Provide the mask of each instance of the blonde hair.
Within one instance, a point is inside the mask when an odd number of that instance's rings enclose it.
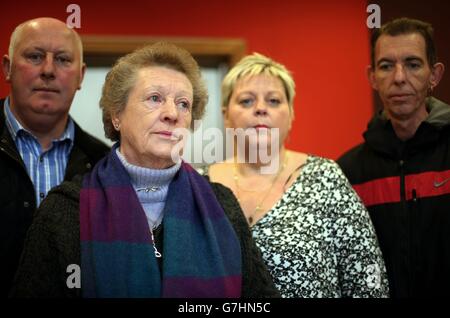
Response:
[[[223,111],[228,107],[232,93],[238,80],[246,76],[254,76],[263,74],[273,76],[279,78],[284,86],[292,119],[294,115],[293,101],[295,96],[295,83],[290,73],[285,66],[259,53],[254,53],[241,59],[227,74],[222,82],[221,93],[222,91],[221,103]]]
[[[124,110],[128,100],[129,93],[136,84],[138,72],[145,67],[156,66],[163,66],[183,73],[189,80],[192,85],[193,89],[192,122],[197,119],[202,119],[208,99],[208,94],[204,83],[201,77],[201,73],[197,63],[189,52],[172,44],[160,42],[152,45],[148,45],[129,54],[119,59],[108,73],[106,77],[102,92],[102,96],[100,102],[100,107],[102,110],[105,136],[113,141],[120,141],[120,133],[114,129],[112,122],[112,116],[119,113]]]

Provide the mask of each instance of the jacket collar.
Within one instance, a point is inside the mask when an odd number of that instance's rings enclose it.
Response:
[[[8,97],[4,100],[2,100],[3,107],[2,107],[4,115],[5,120],[5,124],[13,140],[16,142],[16,138],[21,135],[19,133],[24,133],[32,136],[36,141],[37,139],[33,134],[33,133],[24,128],[11,111],[10,106],[9,99]],[[69,115],[67,124],[65,129],[63,133],[56,141],[63,141],[68,140],[73,147],[74,137],[75,131],[74,122]]]
[[[398,158],[403,158],[417,152],[424,148],[432,146],[438,141],[441,130],[450,128],[450,106],[435,98],[431,97],[427,101],[427,109],[429,113],[428,117],[422,122],[413,138],[409,140],[405,141],[400,140],[396,135],[390,120],[386,116],[383,111],[377,113],[368,124],[368,128],[363,135],[367,144],[376,151],[383,153],[391,157]]]
[[[4,111],[4,99],[0,99],[0,142],[1,146],[5,149],[6,153],[15,160],[24,166],[19,153],[16,148],[16,146],[7,126],[6,127],[6,123]]]
[[[429,112],[429,115],[425,121],[426,122],[438,128],[443,128],[450,125],[450,106],[439,100],[432,97],[428,99],[427,108]]]

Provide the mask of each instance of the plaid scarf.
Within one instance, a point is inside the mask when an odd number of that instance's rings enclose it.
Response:
[[[108,156],[101,160],[84,179],[80,197],[80,220],[82,292],[83,297],[239,297],[241,293],[241,253],[239,241],[230,223],[207,181],[189,165],[183,162],[179,171],[170,184],[164,210],[163,229],[162,274],[155,257],[152,238],[144,211],[131,184],[129,176],[115,152],[116,144]]]

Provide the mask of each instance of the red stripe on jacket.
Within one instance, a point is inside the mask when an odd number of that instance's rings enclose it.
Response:
[[[405,185],[406,199],[411,200],[415,198],[423,198],[450,194],[450,170],[434,172],[426,172],[417,174],[413,174],[405,176]],[[379,204],[401,202],[400,189],[400,176],[372,180],[361,184],[352,185],[353,187],[360,197],[366,206],[379,205]]]

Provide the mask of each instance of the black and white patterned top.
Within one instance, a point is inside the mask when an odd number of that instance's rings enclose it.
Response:
[[[388,282],[384,263],[372,223],[365,207],[336,163],[332,160],[310,155],[297,179],[287,190],[282,197],[270,211],[252,227],[253,236],[261,251],[266,264],[282,297],[389,297]]]

